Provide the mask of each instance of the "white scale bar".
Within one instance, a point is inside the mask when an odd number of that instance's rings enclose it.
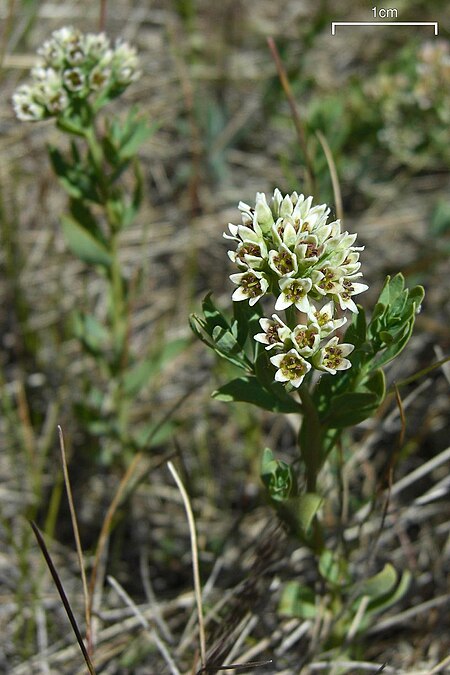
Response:
[[[334,35],[336,34],[336,26],[368,26],[377,25],[392,26],[396,25],[409,26],[434,26],[434,34],[438,36],[438,22],[403,22],[397,21],[393,22],[381,21],[379,22],[372,21],[368,22],[331,22],[331,34]]]

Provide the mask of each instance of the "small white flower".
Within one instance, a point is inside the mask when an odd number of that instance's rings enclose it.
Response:
[[[82,90],[85,84],[85,76],[80,68],[73,68],[67,69],[63,72],[63,80],[64,84],[69,91],[74,92],[78,92]]]
[[[232,300],[235,301],[249,300],[249,304],[252,306],[264,295],[269,285],[262,273],[255,271],[250,271],[242,273],[230,275],[230,280],[239,286],[232,295]]]
[[[297,238],[297,228],[295,227],[293,219],[289,216],[288,216],[278,218],[271,228],[273,240],[278,246],[284,244],[288,247],[292,247],[295,245]]]
[[[358,274],[342,279],[341,284],[342,289],[336,295],[337,299],[342,310],[348,309],[354,313],[358,312],[357,306],[352,299],[352,296],[356,295],[368,289],[368,285],[360,283],[353,282],[353,279],[362,275],[359,272]]]
[[[264,332],[255,335],[254,339],[259,342],[266,345],[266,350],[269,350],[276,346],[279,347],[283,347],[284,341],[290,337],[290,330],[276,314],[272,314],[272,319],[261,318],[259,322]]]
[[[320,334],[322,338],[327,336],[346,323],[347,320],[345,316],[334,320],[334,303],[331,301],[319,309],[311,305],[308,315],[309,320],[319,326],[320,330]]]
[[[139,79],[141,74],[139,70],[139,61],[136,49],[125,42],[118,41],[115,46],[113,61],[113,71],[116,82],[121,86],[125,86]]]
[[[107,87],[110,82],[111,78],[111,70],[107,67],[102,66],[98,65],[99,66],[94,67],[89,74],[89,85],[90,89],[94,91],[98,91]]]
[[[61,88],[48,95],[46,106],[47,110],[52,114],[58,115],[62,113],[68,107],[69,103],[69,99],[65,91]]]
[[[278,251],[272,249],[269,253],[269,265],[279,277],[292,277],[297,271],[298,267],[296,255],[290,251],[288,247],[282,243]]]
[[[310,304],[308,294],[311,289],[312,285],[311,279],[298,279],[282,278],[279,282],[279,286],[282,291],[277,300],[275,306],[275,310],[282,310],[287,308],[294,304],[302,312],[308,313]]]
[[[84,44],[86,55],[98,61],[103,57],[110,48],[110,41],[104,33],[94,34],[90,33],[85,36]]]
[[[311,275],[312,283],[315,291],[324,296],[326,295],[335,294],[341,291],[342,287],[341,288],[340,280],[343,275],[339,268],[334,268],[326,264],[321,269],[313,271]]]
[[[228,255],[231,261],[241,267],[249,267],[253,269],[260,269],[262,266],[267,255],[267,251],[264,242],[257,243],[246,241],[242,241],[235,251],[228,251]]]
[[[315,353],[319,347],[320,339],[320,327],[316,324],[312,323],[307,326],[300,324],[295,327],[291,334],[291,339],[295,348],[299,354],[305,357],[309,357]]]
[[[318,261],[324,249],[323,245],[319,243],[318,237],[314,235],[308,235],[301,240],[301,242],[295,247],[295,252],[299,260],[300,264],[305,263],[311,265]]]
[[[303,381],[305,376],[311,368],[311,364],[309,363],[299,355],[295,349],[292,349],[288,352],[283,354],[279,354],[270,358],[271,363],[278,369],[275,375],[275,380],[279,382],[288,382],[295,387],[299,387]]]
[[[23,85],[17,89],[12,98],[13,107],[17,118],[22,121],[37,121],[43,119],[45,116],[45,108],[34,100],[33,89],[27,85]]]
[[[351,367],[351,362],[344,357],[348,356],[354,349],[354,346],[346,343],[338,344],[339,341],[337,335],[329,340],[327,344],[322,348],[314,358],[314,365],[319,369],[334,375],[338,371],[345,370]]]

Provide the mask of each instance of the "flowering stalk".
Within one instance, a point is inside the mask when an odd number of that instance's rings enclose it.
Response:
[[[154,420],[144,428],[135,429],[130,420],[131,403],[158,368],[158,357],[152,354],[143,358],[130,353],[128,341],[128,321],[131,305],[131,286],[123,270],[120,258],[120,239],[122,231],[132,223],[140,207],[142,199],[142,179],[137,154],[140,146],[155,131],[132,110],[123,120],[115,116],[104,117],[100,114],[105,105],[123,93],[140,75],[136,50],[120,39],[114,44],[103,34],[83,34],[75,28],[67,27],[54,32],[38,51],[41,61],[31,72],[31,82],[20,86],[13,97],[14,109],[19,120],[35,122],[53,118],[58,128],[71,138],[70,153],[64,155],[57,147],[49,147],[49,153],[53,168],[69,197],[69,213],[62,218],[62,227],[68,246],[77,257],[106,279],[108,290],[108,315],[106,323],[99,322],[95,316],[82,312],[74,313],[74,330],[86,353],[94,357],[101,374],[106,380],[103,391],[99,392],[98,377],[94,375],[81,411],[90,431],[108,442],[103,449],[103,459],[109,461],[118,451],[124,457],[149,442],[157,425]],[[130,168],[134,176],[134,187],[131,193],[120,177]],[[172,347],[172,354],[183,346]]]
[[[359,255],[363,248],[355,245],[356,235],[342,230],[340,220],[329,221],[330,210],[325,204],[313,206],[313,198],[295,193],[283,196],[277,188],[269,201],[263,193],[257,193],[255,206],[240,202],[241,225],[229,224],[229,232],[223,235],[234,246],[227,254],[239,270],[229,277],[236,287],[233,293],[234,317],[230,322],[216,307],[209,296],[204,300],[204,316],[192,316],[191,326],[197,336],[221,356],[242,369],[245,375],[224,385],[212,395],[221,400],[246,401],[273,412],[298,413],[303,417],[299,437],[300,462],[291,466],[276,460],[268,448],[263,455],[262,475],[272,501],[282,517],[301,539],[319,554],[324,541],[319,522],[323,502],[318,479],[344,428],[358,423],[375,413],[386,395],[383,367],[403,349],[411,334],[415,316],[423,296],[423,288],[405,289],[402,275],[387,280],[368,324],[362,308],[355,303],[355,297],[367,289],[361,278]]]

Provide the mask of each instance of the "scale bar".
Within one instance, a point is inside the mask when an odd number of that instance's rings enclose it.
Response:
[[[396,21],[392,22],[382,21],[378,22],[372,21],[367,22],[331,22],[331,34],[334,35],[336,34],[336,26],[373,26],[377,25],[392,26],[396,25],[407,26],[434,26],[434,34],[438,36],[438,22],[404,22]]]

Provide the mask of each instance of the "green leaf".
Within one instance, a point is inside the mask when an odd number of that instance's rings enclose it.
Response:
[[[255,377],[250,376],[238,378],[221,387],[212,394],[215,399],[226,402],[238,401],[251,403],[263,409],[279,413],[292,413],[299,412],[299,405],[292,399],[280,400],[272,393],[263,388]]]
[[[63,216],[61,220],[62,224],[62,230],[66,241],[69,247],[76,256],[85,263],[99,265],[109,268],[111,264],[111,257],[109,252],[105,246],[100,242],[87,230],[80,226],[80,224],[70,216]]]
[[[143,175],[138,161],[137,160],[133,162],[133,167],[135,179],[135,186],[132,197],[131,203],[126,205],[123,213],[122,220],[123,227],[128,227],[134,220],[141,206],[143,197]]]
[[[262,459],[260,475],[272,500],[276,502],[285,502],[296,490],[296,481],[295,476],[289,464],[281,460],[276,460],[272,452],[269,448],[265,448]]]
[[[110,341],[110,335],[107,329],[92,315],[88,315],[81,312],[75,312],[73,315],[73,331],[76,337],[80,340],[87,351],[93,355],[97,356],[108,349]]]
[[[381,402],[377,394],[373,392],[349,392],[334,397],[330,406],[330,411],[327,416],[323,419],[323,424],[329,428],[338,429],[358,424],[374,414],[378,408]]]
[[[213,330],[212,335],[213,340],[218,349],[224,354],[229,355],[235,355],[240,354],[242,350],[239,344],[234,336],[229,329],[226,329],[220,326],[216,326]]]
[[[83,137],[85,136],[85,127],[82,121],[79,117],[62,117],[60,116],[57,120],[56,124],[58,128],[64,131]]]
[[[306,536],[310,528],[314,518],[323,502],[323,498],[319,495],[315,493],[306,493],[295,498],[295,503],[297,511],[298,522],[302,531]]]
[[[377,596],[369,603],[367,611],[369,615],[377,614],[396,604],[400,600],[402,599],[408,590],[412,579],[412,576],[409,570],[404,570],[397,585],[385,594],[381,596]]]
[[[121,160],[129,159],[133,157],[144,142],[153,135],[158,127],[158,124],[148,125],[146,121],[142,120],[137,120],[135,119],[133,123],[135,126],[120,145],[118,153]]]
[[[330,584],[341,587],[341,588],[349,582],[347,564],[344,558],[334,551],[326,550],[320,555],[319,564],[319,571],[322,577]]]
[[[244,347],[248,336],[252,337],[261,330],[259,320],[263,314],[259,302],[251,307],[248,302],[233,302],[233,314],[236,324],[236,337],[240,345]]]
[[[188,346],[190,341],[185,338],[179,338],[166,343],[160,353],[152,355],[132,366],[125,374],[123,380],[124,391],[127,396],[133,397],[140,391],[143,386],[148,385],[155,376],[162,371],[164,367],[170,360],[174,359]]]
[[[374,576],[364,581],[358,588],[359,597],[365,595],[370,597],[372,599],[377,599],[388,594],[394,589],[397,582],[397,573],[392,564],[387,563],[382,570]]]
[[[88,206],[82,200],[72,198],[70,201],[70,213],[74,220],[76,220],[84,229],[89,231],[97,241],[101,242],[104,245],[106,245],[106,240],[96,220]]]
[[[440,200],[436,206],[432,215],[430,228],[431,234],[435,236],[439,247],[444,243],[441,237],[450,232],[450,203],[446,200]],[[448,242],[446,247],[448,250],[449,244]]]
[[[346,330],[343,342],[351,344],[358,348],[367,340],[367,334],[365,312],[361,306],[358,306],[358,313],[353,315],[352,321],[350,325]]]
[[[208,332],[211,336],[213,331],[216,326],[220,326],[226,329],[230,329],[230,325],[222,313],[216,307],[212,300],[212,293],[208,293],[203,300],[202,307],[207,328]]]
[[[279,607],[279,611],[282,616],[293,617],[304,619],[315,619],[318,609],[314,590],[308,586],[304,586],[297,581],[289,581],[284,587],[281,598]]]

